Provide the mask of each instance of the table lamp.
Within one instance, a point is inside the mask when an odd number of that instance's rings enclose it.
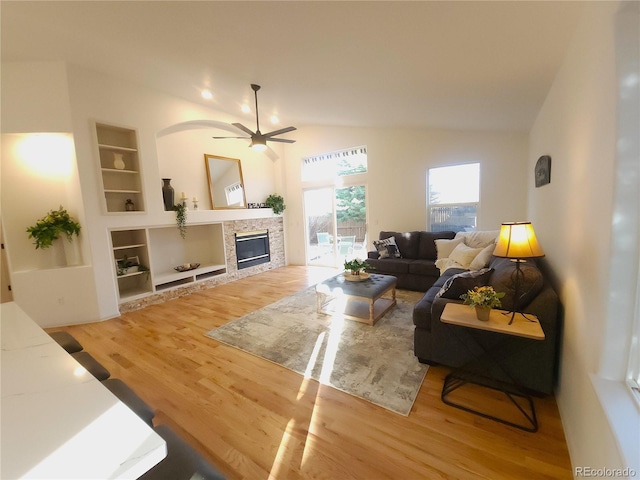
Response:
[[[526,258],[532,258],[543,257],[544,253],[537,241],[531,222],[511,222],[502,224],[498,240],[493,255],[498,257],[509,258],[516,263],[516,267],[513,279],[515,292],[513,309],[509,323],[511,325],[518,310],[518,305],[520,298],[520,284],[524,274],[521,268],[521,263],[526,262]]]

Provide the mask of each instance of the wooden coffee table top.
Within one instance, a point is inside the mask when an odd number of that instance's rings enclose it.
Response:
[[[374,299],[380,296],[391,288],[395,288],[397,281],[396,277],[388,275],[376,274],[370,274],[368,279],[361,281],[350,281],[345,279],[343,273],[324,281],[316,285],[316,292],[331,295],[346,295],[363,298]]]

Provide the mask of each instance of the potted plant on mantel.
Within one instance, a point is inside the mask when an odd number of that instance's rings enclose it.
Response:
[[[286,207],[283,197],[277,194],[271,194],[266,198],[265,204],[267,207],[272,208],[274,214],[280,214],[284,211]]]
[[[483,321],[488,321],[490,316],[490,310],[501,306],[501,302],[500,299],[506,294],[503,292],[497,292],[490,286],[480,286],[466,292],[459,297],[465,302],[463,303],[475,308],[477,319]]]

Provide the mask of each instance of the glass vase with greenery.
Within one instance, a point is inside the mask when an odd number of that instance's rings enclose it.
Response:
[[[80,232],[81,228],[80,224],[72,217],[62,205],[58,210],[51,210],[42,218],[37,220],[36,224],[26,229],[29,234],[29,238],[33,238],[36,249],[45,249],[51,247],[54,241],[58,239],[61,235],[65,235],[71,243],[74,235],[78,236]]]

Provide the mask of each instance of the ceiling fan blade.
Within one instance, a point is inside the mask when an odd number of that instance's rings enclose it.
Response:
[[[254,132],[249,129],[243,125],[239,123],[233,123],[232,125],[250,135],[254,135]]]
[[[277,130],[264,134],[265,137],[269,137],[289,132],[296,130],[296,127],[288,127]]]
[[[242,137],[238,136],[234,137],[224,136],[225,137],[214,136],[213,139],[250,139],[250,137]]]
[[[278,138],[267,138],[266,140],[270,142],[293,143],[295,143],[295,140]]]

